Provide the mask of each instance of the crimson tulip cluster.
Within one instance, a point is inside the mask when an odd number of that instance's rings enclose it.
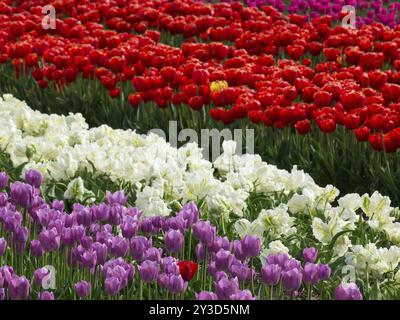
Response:
[[[321,16],[308,21],[298,14],[290,14],[286,17],[273,7],[265,6],[260,10],[254,7],[246,7],[240,2],[209,4],[182,0],[108,1],[71,1],[54,3],[58,16],[56,30],[42,29],[41,1],[23,1],[13,8],[10,1],[4,1],[0,7],[0,62],[12,65],[18,78],[21,74],[31,74],[41,88],[46,88],[51,82],[58,90],[79,79],[97,79],[113,99],[128,94],[128,102],[135,108],[144,103],[154,102],[159,108],[185,105],[196,111],[209,107],[211,118],[227,125],[245,118],[255,124],[280,128],[293,125],[299,134],[307,134],[312,128],[313,122],[323,133],[331,133],[340,125],[352,131],[359,142],[367,141],[378,151],[395,152],[400,146],[399,128],[400,124],[399,104],[400,96],[400,27],[391,28],[377,22],[355,30],[333,25],[332,16]],[[163,33],[184,35],[185,41],[179,48],[160,43]],[[218,81],[227,83],[225,87],[215,90],[212,84]],[[123,90],[126,82],[131,83],[130,93]]]

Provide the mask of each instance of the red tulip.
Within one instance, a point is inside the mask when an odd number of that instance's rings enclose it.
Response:
[[[363,127],[357,128],[354,132],[355,135],[357,140],[361,142],[363,142],[368,141],[370,133],[371,132],[369,128],[365,126]]]
[[[340,100],[345,110],[349,110],[358,108],[362,108],[365,104],[366,98],[361,92],[354,91],[346,92],[345,92],[340,95]]]
[[[383,149],[383,138],[381,133],[377,133],[369,136],[369,140],[371,145],[374,150],[378,151],[382,151]]]
[[[325,107],[330,105],[332,98],[332,94],[326,91],[321,91],[323,90],[316,92],[314,95],[314,100],[315,104],[319,107]]]
[[[295,126],[296,130],[299,134],[304,135],[310,132],[311,129],[311,125],[309,120],[307,119],[299,121],[295,124]]]
[[[182,276],[183,280],[188,281],[189,281],[193,278],[196,273],[198,269],[198,264],[194,262],[185,260],[186,261],[179,261],[178,264],[181,276]]]

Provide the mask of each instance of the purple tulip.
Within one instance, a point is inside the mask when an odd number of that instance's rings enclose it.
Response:
[[[335,293],[335,299],[338,300],[362,300],[363,298],[362,294],[359,289],[355,283],[351,283],[347,284],[343,283],[336,288]]]
[[[52,203],[52,208],[58,211],[63,212],[65,210],[65,206],[64,201],[60,200],[54,200]]]
[[[234,240],[232,243],[232,250],[236,258],[243,261],[244,260],[246,259],[246,255],[244,254],[242,246],[242,242],[239,240]]]
[[[214,226],[213,227],[209,221],[197,221],[193,226],[193,235],[194,235],[196,239],[203,243],[204,245],[208,246],[212,244],[216,235],[216,229]]]
[[[44,292],[39,292],[38,296],[38,300],[42,300],[49,301],[55,300],[54,293],[47,291],[42,291]]]
[[[285,267],[286,263],[289,259],[289,256],[285,253],[280,253],[273,255],[269,255],[267,258],[267,264],[276,264],[283,268]]]
[[[176,216],[167,219],[162,222],[161,225],[162,229],[166,232],[170,230],[170,229],[182,231],[180,232],[184,233],[187,225],[187,221],[181,216]]]
[[[295,268],[293,269],[288,270],[290,271],[283,271],[282,274],[282,280],[285,291],[289,292],[298,291],[301,285],[302,281],[302,274],[300,270]]]
[[[110,210],[109,206],[103,203],[98,206],[92,206],[91,209],[93,215],[96,220],[101,221],[107,221],[109,217]]]
[[[314,263],[316,261],[318,253],[318,251],[316,248],[312,247],[308,248],[305,248],[303,251],[303,256],[304,262]]]
[[[213,292],[207,291],[202,291],[198,293],[196,293],[196,300],[218,300],[218,299],[217,295]]]
[[[199,211],[197,206],[193,203],[188,203],[184,205],[177,215],[177,216],[181,216],[186,222],[186,228],[188,228],[198,221],[199,217]]]
[[[218,252],[220,249],[229,250],[230,250],[230,242],[228,238],[226,237],[222,237],[216,236],[212,244],[210,246],[210,250],[214,252]]]
[[[326,264],[319,264],[318,267],[318,277],[323,281],[325,281],[329,279],[331,274],[331,268]]]
[[[98,242],[96,242],[92,244],[93,251],[94,250],[96,253],[97,259],[97,263],[101,265],[105,265],[103,264],[105,263],[107,258],[108,250],[107,246]]]
[[[314,285],[320,281],[320,279],[318,275],[318,271],[319,269],[317,264],[307,262],[304,267],[303,274],[303,281],[305,284],[309,284]]]
[[[288,259],[285,264],[283,269],[286,271],[293,269],[301,269],[301,265],[300,261],[299,261],[295,259]]]
[[[76,294],[79,298],[84,298],[90,295],[91,291],[91,285],[89,282],[85,281],[82,280],[82,281],[77,282],[74,286]]]
[[[131,239],[130,244],[130,252],[134,260],[139,261],[143,260],[145,252],[148,249],[152,246],[152,241],[142,236],[135,236]]]
[[[253,296],[252,295],[251,291],[246,289],[247,290],[239,291],[235,293],[230,296],[230,300],[254,300]]]
[[[107,191],[106,194],[106,198],[107,202],[109,205],[116,204],[123,206],[126,204],[127,200],[127,196],[125,196],[124,191],[118,191],[112,194],[111,192]]]
[[[110,277],[105,279],[105,291],[106,291],[108,295],[115,295],[119,293],[121,285],[121,281],[116,277]]]
[[[35,194],[34,189],[31,185],[19,182],[14,182],[16,183],[11,184],[10,191],[11,198],[14,203],[24,208],[30,208],[34,202],[34,198]]]
[[[184,281],[181,275],[177,275],[171,274],[169,276],[167,288],[170,291],[175,294],[179,294],[185,292],[187,288],[188,284],[188,283]]]
[[[112,255],[116,256],[117,257],[124,257],[127,253],[129,248],[129,244],[128,240],[122,237],[118,236],[116,237],[114,237],[112,241],[111,250]]]
[[[134,221],[130,219],[127,219],[122,223],[120,227],[121,229],[122,235],[126,238],[130,239],[137,234],[138,228],[138,222]]]
[[[44,178],[41,173],[35,170],[31,169],[32,170],[28,170],[25,174],[25,182],[30,185],[36,188],[39,188],[42,184],[44,180]]]
[[[39,235],[39,240],[42,245],[43,249],[47,252],[55,251],[59,249],[60,248],[60,244],[61,238],[56,229],[54,227],[53,229],[47,230],[42,231]]]
[[[233,256],[229,251],[222,249],[220,249],[215,255],[214,259],[215,261],[215,265],[218,271],[219,270],[227,270],[232,262],[233,258]]]
[[[148,260],[153,261],[159,263],[161,260],[162,254],[162,250],[161,248],[157,248],[154,247],[147,249],[144,254],[144,260]]]
[[[39,258],[43,256],[44,252],[43,248],[39,240],[32,240],[30,244],[30,254],[34,257]]]
[[[4,256],[6,252],[7,246],[7,242],[4,238],[0,238],[0,257]]]
[[[77,223],[83,226],[88,227],[92,224],[93,220],[93,216],[91,210],[79,204],[74,204],[73,211],[74,214],[76,215]]]
[[[85,251],[80,257],[80,261],[82,266],[85,268],[91,269],[95,267],[97,262],[97,258],[96,253],[93,249],[92,251]]]
[[[169,274],[165,273],[164,273],[157,275],[157,281],[158,285],[162,288],[167,289],[169,285]]]
[[[205,256],[205,249],[202,243],[198,243],[195,248],[195,250],[196,256],[199,261],[203,260]]]
[[[30,286],[29,282],[25,276],[17,277],[19,276],[14,276],[8,284],[8,294],[10,299],[13,300],[25,300],[29,297]]]
[[[142,263],[139,267],[139,272],[141,279],[145,282],[151,282],[156,280],[159,271],[159,267],[158,263],[153,261],[146,260],[142,262]]]
[[[229,300],[231,296],[238,292],[239,290],[239,286],[238,282],[236,278],[231,280],[225,277],[223,277],[218,281],[217,281],[215,285],[217,297],[221,300]]]
[[[143,220],[140,226],[141,230],[144,234],[148,234],[149,235],[154,234],[158,232],[158,229],[155,227],[154,226],[151,218],[147,218]]]
[[[109,214],[108,221],[110,225],[114,225],[115,226],[120,225],[122,215],[125,209],[125,207],[124,207],[119,204],[115,203],[109,207]]]
[[[14,246],[17,253],[22,253],[25,251],[26,247],[26,243],[28,239],[28,229],[25,227],[17,227],[13,233],[12,240]]]
[[[36,270],[35,269],[34,276],[34,283],[39,287],[43,287],[45,283],[43,282],[49,281],[50,272],[47,268],[43,267]]]
[[[282,269],[279,265],[275,264],[266,264],[261,270],[261,277],[264,283],[268,284],[266,285],[274,286],[278,284],[281,276],[281,273]]]
[[[251,277],[251,270],[246,263],[242,262],[239,260],[235,258],[233,258],[233,259],[229,266],[229,271],[233,277],[237,277],[239,281],[244,281],[248,283],[250,281]]]
[[[241,241],[243,253],[248,257],[256,257],[260,254],[261,246],[261,240],[259,237],[255,236],[247,235]]]
[[[9,194],[0,192],[0,207],[5,207],[7,205],[8,199],[8,195]]]
[[[173,253],[176,253],[181,251],[184,243],[184,237],[182,233],[180,231],[176,230],[171,230],[166,233],[164,237],[166,249]]]
[[[0,190],[4,189],[8,184],[9,178],[7,174],[3,172],[0,172]]]

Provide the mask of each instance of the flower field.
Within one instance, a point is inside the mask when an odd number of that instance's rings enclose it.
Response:
[[[53,299],[174,300],[323,300],[400,299],[400,66],[400,6],[397,2],[381,1],[242,0],[238,1],[157,0],[114,0],[10,1],[0,1],[0,300]],[[187,139],[206,130],[217,132],[240,130],[244,135],[234,141],[223,136],[222,151],[212,160],[207,157],[210,146],[182,139],[175,146],[170,128],[172,121]],[[354,27],[341,24],[350,12],[342,10],[345,5],[355,6]],[[154,128],[168,133],[163,138],[153,132]]]

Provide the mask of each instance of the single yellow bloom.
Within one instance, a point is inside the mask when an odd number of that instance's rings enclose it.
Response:
[[[219,92],[228,88],[229,87],[227,81],[215,81],[210,84],[210,89],[212,93],[217,92]]]

